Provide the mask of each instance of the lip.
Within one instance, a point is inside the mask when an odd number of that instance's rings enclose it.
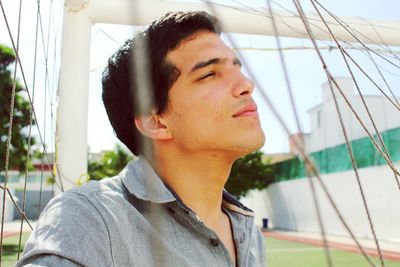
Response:
[[[239,109],[239,111],[235,113],[232,117],[236,118],[237,117],[245,117],[254,116],[258,116],[257,107],[257,105],[253,102],[252,102]]]

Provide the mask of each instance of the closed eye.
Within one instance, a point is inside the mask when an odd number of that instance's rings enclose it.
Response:
[[[215,72],[209,72],[203,75],[197,79],[198,81],[203,80],[209,77],[211,77],[215,75]]]

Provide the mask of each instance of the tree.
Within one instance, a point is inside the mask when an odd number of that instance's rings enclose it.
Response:
[[[10,151],[9,168],[17,168],[20,170],[24,170],[26,165],[28,145],[28,130],[27,128],[30,124],[30,112],[31,106],[29,102],[23,94],[24,88],[17,82],[14,108],[12,134]],[[0,44],[0,158],[0,171],[5,170],[5,162],[7,146],[7,141],[9,128],[10,108],[13,84],[13,78],[9,67],[16,59],[15,55],[12,49]],[[31,146],[36,143],[33,137],[31,139]]]
[[[125,167],[127,163],[133,159],[133,155],[128,152],[120,146],[118,144],[115,149],[116,150],[108,151],[104,152],[99,160],[94,161],[90,161],[88,165],[88,170],[89,180],[100,180],[107,177],[111,177],[116,175]]]
[[[243,157],[239,159],[233,164],[229,178],[225,187],[228,192],[239,198],[245,196],[249,190],[254,189],[262,190],[272,183],[274,177],[271,165],[268,164],[268,160],[264,161],[262,152],[257,151]]]

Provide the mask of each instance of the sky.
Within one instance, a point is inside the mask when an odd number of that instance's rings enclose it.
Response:
[[[36,9],[35,1],[23,1],[20,47],[21,58],[27,80],[38,116],[38,124],[42,134],[51,149],[54,143],[54,131],[55,125],[50,123],[56,114],[57,100],[56,96],[57,74],[59,70],[59,53],[61,30],[62,5],[56,1],[50,6],[50,1],[42,1],[41,8],[44,39],[39,36],[38,45],[35,93],[32,94],[33,81]],[[268,139],[262,150],[268,154],[288,151],[287,135],[282,129],[257,91],[264,90],[282,115],[292,132],[297,132],[295,125],[279,58],[276,49],[275,37],[255,35],[231,34],[241,56],[251,67],[252,71],[260,82],[260,88],[257,88],[254,96],[259,108],[262,125]],[[93,152],[112,148],[117,141],[106,116],[101,99],[101,74],[109,56],[113,54],[124,41],[132,36],[137,27],[103,24],[95,24],[92,28],[88,124],[88,145]],[[309,131],[310,126],[307,110],[321,102],[321,84],[327,80],[314,50],[297,49],[284,51],[288,68],[288,72],[294,92],[295,101],[299,111],[301,125],[304,131]],[[369,0],[347,0],[321,1],[323,5],[338,16],[356,16],[365,18],[400,22],[400,2],[396,0],[373,1]],[[323,54],[334,76],[349,76],[337,50],[323,50]],[[399,96],[400,72],[383,61],[377,60],[386,77]],[[14,36],[16,36],[18,7],[18,0],[2,0]],[[363,52],[351,50],[351,55],[367,70],[377,77],[374,67]],[[302,47],[312,47],[310,40],[289,38],[281,38],[283,48]],[[357,73],[363,92],[370,94],[378,94],[371,84]],[[11,45],[9,37],[4,26],[4,20],[0,18],[0,43]],[[243,4],[255,7],[266,7],[265,1],[239,1]],[[44,67],[46,51],[49,65],[48,88],[44,86],[45,71]],[[293,10],[292,1],[279,0],[280,5]],[[321,41],[319,45],[325,47],[332,45],[333,41]],[[305,5],[306,12],[310,12],[310,7]],[[392,47],[393,50],[400,51],[400,47]],[[376,77],[378,84],[384,83]],[[22,80],[20,72],[18,79]],[[50,11],[54,16],[49,17]],[[225,3],[233,1],[219,1]],[[229,40],[223,35],[224,40]]]

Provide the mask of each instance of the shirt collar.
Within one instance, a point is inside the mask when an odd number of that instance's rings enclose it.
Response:
[[[240,202],[233,196],[228,192],[225,189],[223,193],[223,198],[222,205],[228,209],[247,216],[253,216],[254,218],[254,212],[250,209],[248,208]]]
[[[166,203],[176,201],[182,206],[190,210],[182,201],[176,193],[169,186],[164,183],[144,157],[140,156],[137,160],[130,162],[124,170],[120,173],[120,177],[124,185],[128,190],[132,194],[137,198],[147,201],[150,201],[156,203]],[[253,211],[242,204],[233,196],[224,189],[223,196],[223,201],[222,205],[228,209],[242,214],[248,216],[254,216]]]
[[[143,200],[150,201],[156,203],[165,203],[175,201],[176,199],[157,174],[147,161],[141,155],[137,160],[130,163],[127,166],[120,174],[121,179],[124,185],[128,190],[132,194],[136,197]]]

